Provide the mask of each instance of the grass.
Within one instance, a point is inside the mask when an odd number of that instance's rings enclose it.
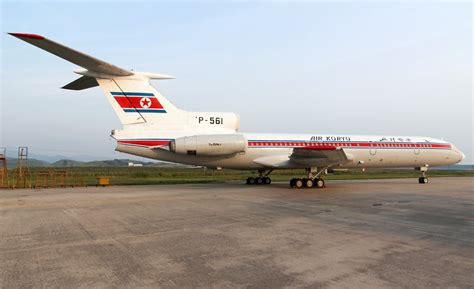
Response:
[[[110,185],[141,185],[164,184],[203,183],[233,181],[240,181],[244,182],[248,176],[255,175],[254,172],[234,170],[212,170],[200,168],[170,168],[148,167],[75,167],[71,168],[34,168],[30,169],[30,176],[27,180],[27,185],[42,187],[47,180],[47,187],[64,185],[71,186],[95,185],[97,177],[105,177],[110,178]],[[361,179],[415,178],[419,178],[419,172],[413,170],[374,169],[363,172],[360,170],[338,171],[324,176],[328,180]],[[303,177],[305,174],[304,170],[278,170],[271,173],[272,181],[289,181],[289,179],[296,177]],[[474,176],[474,171],[461,171],[433,170],[428,172],[428,177],[453,176]],[[13,172],[9,172],[10,185],[14,183]],[[67,177],[60,177],[63,173],[67,173]]]

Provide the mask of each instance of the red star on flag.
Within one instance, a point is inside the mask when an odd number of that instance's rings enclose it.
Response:
[[[151,100],[148,98],[145,97],[140,100],[140,104],[142,107],[143,108],[149,108],[151,105]]]

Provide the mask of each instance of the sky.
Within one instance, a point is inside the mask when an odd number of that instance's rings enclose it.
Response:
[[[78,91],[61,90],[62,86],[77,78],[73,71],[78,67],[10,36],[6,32],[36,33],[124,68],[175,75],[175,80],[152,81],[155,88],[180,108],[193,111],[230,111],[240,113],[242,132],[259,132],[398,135],[425,136],[451,141],[467,155],[465,163],[473,163],[473,88],[472,61],[473,11],[472,2],[225,2],[39,2],[1,1],[0,144],[14,150],[18,145],[27,145],[35,154],[67,156],[73,158],[125,158],[129,156],[114,151],[115,143],[109,136],[110,130],[122,127],[99,87]]]

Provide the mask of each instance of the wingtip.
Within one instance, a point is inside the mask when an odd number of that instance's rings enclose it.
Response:
[[[43,40],[44,38],[43,36],[35,34],[21,33],[9,33],[11,32],[7,33],[15,37],[20,38],[27,38],[32,39]]]

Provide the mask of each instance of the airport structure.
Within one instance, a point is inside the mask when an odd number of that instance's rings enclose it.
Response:
[[[26,146],[19,146],[17,155],[16,166],[9,172],[7,164],[7,151],[5,147],[0,148],[0,189],[13,189],[36,188],[73,187],[85,187],[86,183],[84,174],[78,172],[72,173],[64,169],[55,169],[51,168],[36,170],[32,172],[28,164],[28,154],[29,148]]]
[[[31,174],[30,170],[28,166],[28,147],[20,146],[18,149],[18,155],[16,167],[13,171],[12,188],[27,188],[31,187]]]
[[[9,186],[8,169],[6,155],[6,149],[7,148],[3,147],[1,148],[0,149],[0,188],[8,188]]]
[[[327,170],[333,168],[369,168],[410,167],[420,170],[419,183],[427,183],[426,171],[430,167],[454,164],[464,160],[464,154],[451,143],[429,137],[388,135],[384,136],[301,134],[280,134],[244,133],[239,131],[239,117],[236,113],[220,112],[190,112],[179,109],[150,85],[150,79],[173,79],[168,75],[128,70],[118,67],[35,34],[9,33],[16,37],[84,68],[75,72],[82,77],[62,87],[66,89],[79,90],[100,86],[124,127],[112,131],[111,135],[117,142],[116,151],[153,159],[219,169],[224,168],[252,170],[259,171],[259,176],[247,178],[247,184],[271,184],[270,173],[277,169],[306,169],[307,175],[301,178],[295,178],[290,181],[290,185],[297,188],[324,187],[325,183],[322,177]]]

